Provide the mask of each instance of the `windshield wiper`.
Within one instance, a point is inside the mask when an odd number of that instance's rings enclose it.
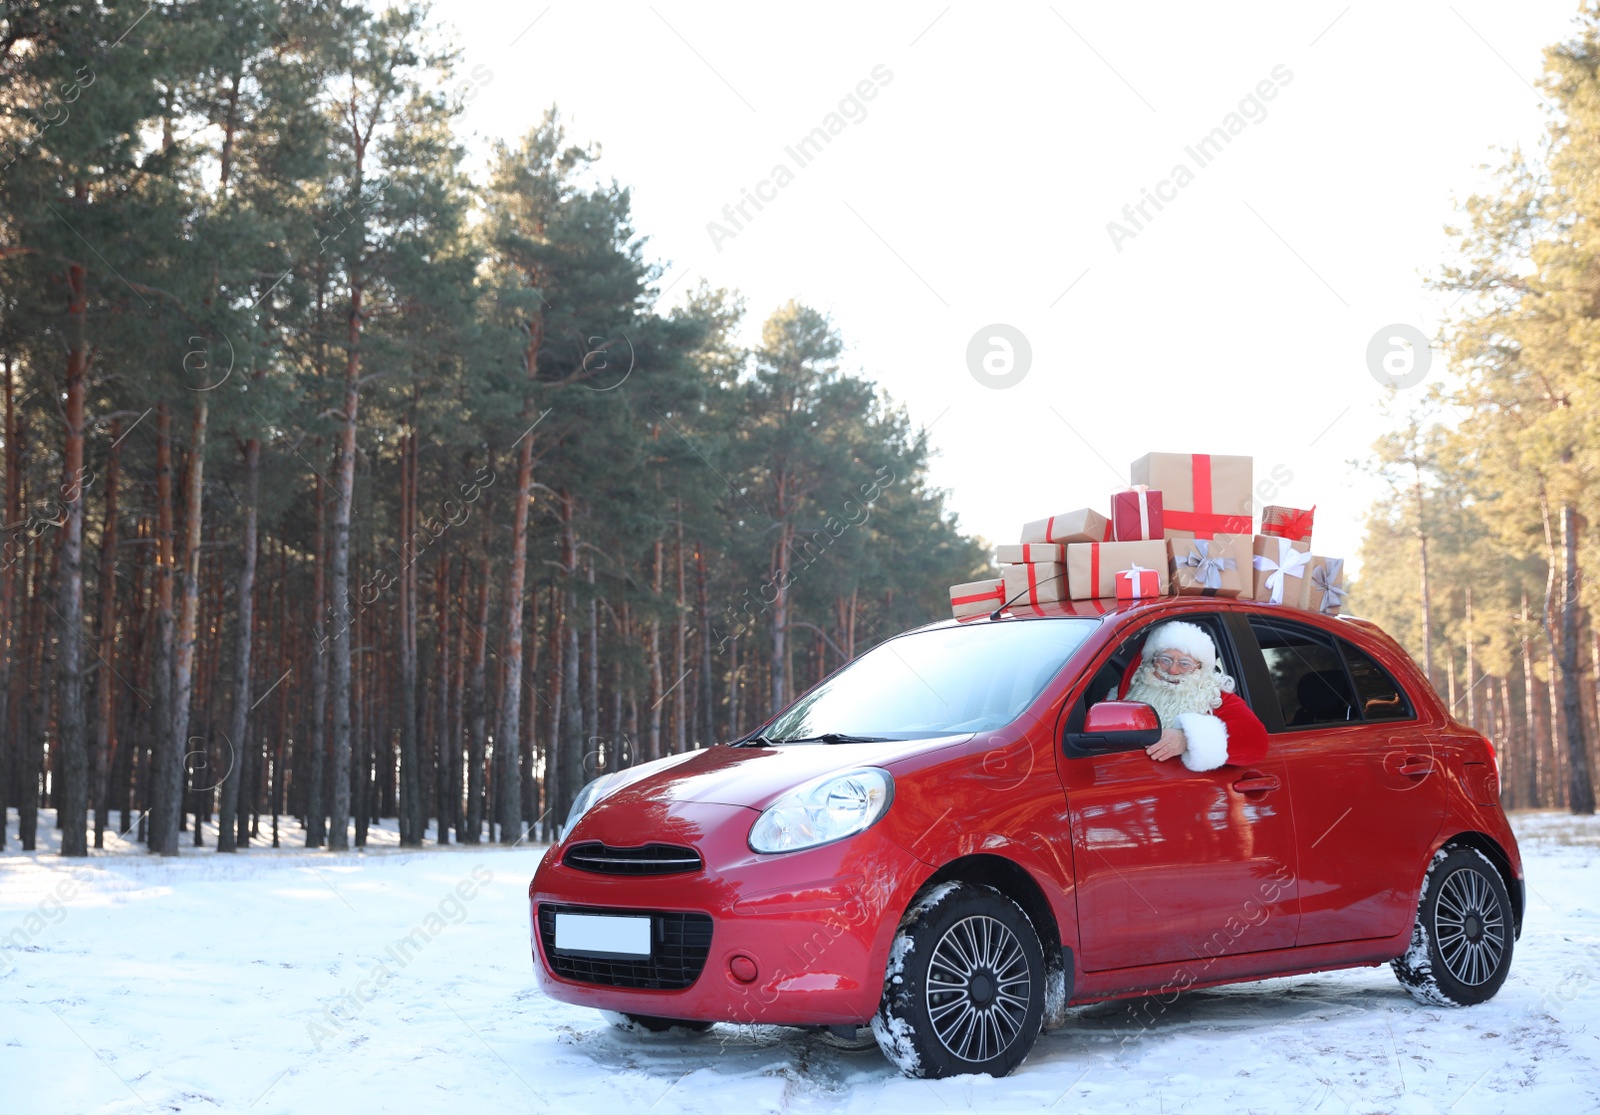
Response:
[[[800,743],[846,744],[853,743],[885,742],[889,741],[887,737],[858,736],[833,732],[828,732],[814,736],[789,738],[770,742],[781,744]]]
[[[735,747],[760,746],[775,746],[778,741],[774,741],[761,734],[757,734],[746,738],[729,745]]]

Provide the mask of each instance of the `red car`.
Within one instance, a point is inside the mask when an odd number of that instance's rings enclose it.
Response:
[[[869,1024],[884,1053],[909,1076],[1009,1072],[1024,1059],[1041,1028],[1062,1025],[1068,1005],[1153,994],[1152,1011],[1183,989],[1388,962],[1413,996],[1433,1005],[1470,1005],[1490,998],[1505,980],[1524,913],[1520,852],[1499,803],[1498,762],[1489,740],[1453,719],[1404,651],[1373,624],[1243,601],[1182,597],[1140,602],[1046,605],[931,625],[888,640],[820,683],[750,738],[608,774],[586,785],[530,885],[534,965],[542,991],[560,1001],[597,1007],[628,1027],[707,1029],[716,1022],[798,1025],[852,1036]],[[1150,706],[1106,700],[1153,624],[1176,617],[1201,625],[1216,643],[1220,662],[1271,736],[1262,761],[1201,772],[1145,755],[1160,726]]]

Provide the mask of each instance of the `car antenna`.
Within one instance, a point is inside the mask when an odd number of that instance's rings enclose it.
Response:
[[[1034,585],[1024,589],[1003,604],[990,614],[989,619],[995,621],[1002,619],[1002,613],[1019,599],[1027,594]],[[1063,579],[1065,572],[1046,579],[1040,583],[1048,584],[1053,581]]]

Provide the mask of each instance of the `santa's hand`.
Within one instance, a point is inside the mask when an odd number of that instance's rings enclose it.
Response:
[[[1146,750],[1148,756],[1157,761],[1165,761],[1182,755],[1187,747],[1186,737],[1181,729],[1173,728],[1166,728],[1157,742],[1148,746]]]

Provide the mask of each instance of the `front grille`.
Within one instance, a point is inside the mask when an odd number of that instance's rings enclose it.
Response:
[[[540,904],[537,914],[544,951],[558,977],[605,986],[657,990],[681,990],[690,987],[701,974],[709,954],[712,935],[712,918],[707,914],[697,913],[621,910]],[[599,958],[555,951],[555,915],[559,912],[587,914],[610,914],[650,917],[652,948],[649,958]]]
[[[599,841],[575,845],[567,850],[562,861],[565,866],[578,870],[599,874],[637,876],[695,872],[703,869],[703,862],[699,854],[692,848],[660,844],[651,844],[633,848],[609,847]]]

